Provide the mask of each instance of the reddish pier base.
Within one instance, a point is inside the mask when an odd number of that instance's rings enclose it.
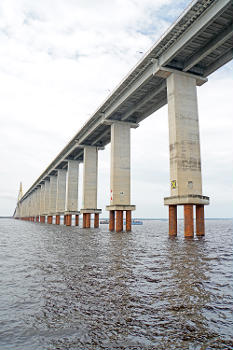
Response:
[[[55,225],[56,223],[56,225],[60,225],[60,215],[56,215]]]
[[[177,205],[169,205],[169,235],[172,236],[176,236],[177,234]]]
[[[95,213],[94,218],[94,228],[99,228],[99,213]]]
[[[185,204],[184,207],[184,236],[187,238],[191,238],[194,236],[194,232],[193,215],[193,205],[191,204]]]
[[[120,232],[123,231],[123,211],[121,210],[117,210],[116,213],[116,232]]]
[[[111,231],[111,232],[115,230],[115,211],[113,210],[112,209],[109,213],[109,231]]]
[[[203,236],[205,235],[205,231],[204,214],[204,205],[196,205],[196,235],[199,236]]]
[[[123,232],[124,212],[123,210],[110,210],[109,213],[109,231],[114,232],[112,231],[116,230],[116,232]],[[132,225],[132,215],[131,210],[126,210],[126,230],[127,232],[131,231]]]
[[[91,214],[90,213],[86,213],[86,228],[90,228],[91,224]]]
[[[131,210],[127,210],[126,213],[126,230],[127,232],[131,231]]]
[[[79,226],[79,215],[75,215],[75,226]]]
[[[71,214],[67,214],[69,215],[66,215],[66,226],[71,226],[72,219],[72,215]]]
[[[40,223],[45,223],[45,216],[40,216]]]
[[[49,215],[47,218],[47,222],[48,224],[52,224],[53,218],[53,216]]]

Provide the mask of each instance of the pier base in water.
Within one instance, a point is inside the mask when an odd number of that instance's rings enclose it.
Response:
[[[187,238],[192,238],[194,235],[194,231],[193,214],[193,205],[191,204],[185,204],[184,207],[184,236]]]
[[[71,214],[67,214],[66,217],[65,225],[67,226],[71,226],[72,220],[72,215]]]
[[[86,228],[90,228],[91,226],[91,214],[90,213],[86,213]]]
[[[204,236],[205,234],[205,230],[204,213],[204,205],[196,205],[196,235],[199,236]]]
[[[116,232],[120,232],[123,231],[123,210],[117,210],[116,213]]]
[[[116,211],[112,210],[110,211],[109,212],[109,231],[113,232],[115,229],[115,212]]]
[[[131,215],[132,217],[131,212],[131,210],[127,210],[126,213],[126,230],[127,232],[131,231]]]
[[[40,223],[45,223],[45,216],[40,216]]]
[[[169,235],[172,236],[176,236],[177,234],[177,205],[169,205]]]
[[[94,216],[94,228],[98,228],[99,226],[99,213],[95,213]]]
[[[47,218],[47,222],[48,224],[52,224],[53,218],[53,216],[49,215]]]

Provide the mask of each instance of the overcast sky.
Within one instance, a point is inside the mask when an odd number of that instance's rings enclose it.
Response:
[[[0,5],[0,119],[1,123],[0,134],[1,145],[0,150],[0,215],[13,215],[19,188],[19,182],[23,181],[23,190],[26,191],[119,82],[163,33],[174,21],[190,1],[172,0],[24,0],[1,0]],[[232,145],[233,127],[232,118],[233,74],[233,64],[231,62],[209,77],[209,82],[198,88],[203,184],[203,195],[210,196],[211,205],[206,209],[207,217],[232,217],[233,169]],[[169,195],[168,119],[166,106],[143,121],[138,129],[132,131],[132,202],[138,207],[134,216],[143,217],[167,217],[167,209],[163,204],[163,198]],[[110,145],[104,150],[99,152],[99,173],[98,206],[106,216],[105,205],[109,204],[110,170]],[[82,192],[82,165],[80,175],[80,208]]]

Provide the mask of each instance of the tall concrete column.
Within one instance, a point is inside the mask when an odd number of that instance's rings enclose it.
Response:
[[[41,184],[40,199],[40,222],[43,223],[45,222],[45,218],[44,214],[45,210],[45,184],[43,183]]]
[[[36,216],[37,204],[37,199],[36,190],[34,190],[32,194],[32,221],[34,221]]]
[[[113,211],[116,211],[116,231],[122,231],[123,227],[123,211],[130,211],[135,210],[135,206],[130,204],[131,202],[130,198],[131,194],[131,182],[130,159],[130,129],[132,126],[131,124],[122,122],[114,122],[111,126],[111,158],[110,181],[110,205],[105,208],[110,211],[110,224],[109,228],[112,232],[114,225],[113,220],[114,216]],[[129,221],[128,223],[128,229],[129,227]],[[128,217],[130,216],[128,213]]]
[[[66,183],[66,214],[65,212],[66,218],[66,225],[70,227],[72,220],[72,216],[73,214],[77,215],[79,214],[78,207],[78,191],[79,171],[79,166],[80,162],[76,160],[68,160],[67,176]]]
[[[45,187],[44,202],[44,216],[48,216],[49,212],[49,203],[50,187],[50,182],[49,180],[45,180]]]
[[[101,213],[101,209],[97,209],[97,194],[98,172],[98,148],[93,146],[84,146],[84,154],[83,177],[83,200],[81,212],[83,215],[83,228],[90,228],[90,223],[91,215],[92,213],[97,214]]]
[[[34,192],[30,193],[30,220],[33,221],[34,219],[35,205],[34,196]]]
[[[57,190],[57,177],[55,176],[50,176],[49,196],[49,202],[48,219],[48,223],[51,224],[52,224],[53,220],[53,216],[54,216],[56,212],[56,208]]]
[[[36,208],[36,221],[39,222],[40,214],[40,200],[41,190],[41,186],[38,186],[37,190],[36,191],[36,198],[37,196],[36,203],[37,201]]]
[[[33,193],[34,210],[33,216],[36,222],[37,213],[38,211],[37,204],[37,188],[36,188]]]
[[[28,198],[28,215],[29,221],[31,221],[33,209],[32,206],[32,197],[31,192]]]
[[[60,224],[60,215],[64,215],[65,210],[66,196],[66,180],[67,170],[63,169],[59,169],[58,171],[57,169],[57,189],[56,208],[56,224]]]
[[[170,184],[171,196],[164,199],[165,205],[189,205],[198,204],[205,205],[209,204],[209,197],[203,196],[202,191],[201,159],[200,154],[199,122],[198,115],[197,95],[196,86],[196,79],[192,76],[186,75],[179,73],[172,73],[167,79],[168,112],[169,128],[170,163]],[[188,206],[185,210],[186,216],[186,221],[191,225],[190,220],[193,220],[192,213]],[[190,218],[187,217],[190,213]]]

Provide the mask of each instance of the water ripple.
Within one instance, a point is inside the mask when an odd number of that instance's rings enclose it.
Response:
[[[232,274],[232,220],[207,221],[206,226],[207,235],[201,239],[185,240],[181,233],[175,240],[167,237],[167,221],[145,221],[142,227],[133,227],[133,233],[109,233],[105,225],[99,229],[84,230],[80,228],[38,224],[2,219],[0,223],[0,277],[1,289],[0,312],[0,350],[7,350],[103,349],[184,350],[233,350],[232,331],[233,327]],[[178,228],[183,231],[181,221]]]

